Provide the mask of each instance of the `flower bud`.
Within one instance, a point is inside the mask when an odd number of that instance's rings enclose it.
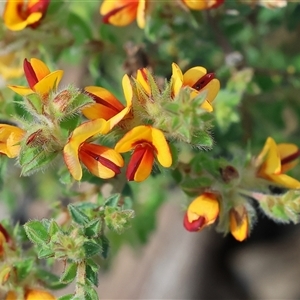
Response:
[[[248,222],[248,217],[246,209],[244,205],[240,205],[236,207],[231,209],[229,215],[230,213],[230,230],[235,239],[239,241],[244,241],[248,236],[249,225]]]
[[[219,214],[219,202],[216,195],[211,193],[204,193],[192,201],[188,208],[184,218],[184,226],[187,230],[192,232],[195,231],[199,231],[215,222]]]

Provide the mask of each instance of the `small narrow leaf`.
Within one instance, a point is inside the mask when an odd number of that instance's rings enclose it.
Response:
[[[72,282],[75,279],[77,270],[77,264],[75,263],[69,263],[65,269],[63,273],[60,278],[60,282],[65,283],[63,284],[68,284]]]
[[[77,207],[75,205],[69,204],[68,207],[68,209],[74,222],[76,222],[78,224],[82,225],[86,224],[90,221],[88,216],[81,210]]]
[[[85,251],[86,257],[91,257],[97,254],[101,253],[102,249],[101,245],[93,242],[91,241],[86,241],[83,246]]]
[[[120,194],[115,194],[113,195],[108,198],[107,199],[105,203],[105,206],[115,207],[117,206],[120,199],[121,194],[120,196]]]
[[[95,219],[88,223],[85,227],[85,232],[86,236],[91,237],[93,237],[99,235],[101,228],[102,223],[100,219]]]
[[[53,250],[47,247],[48,248],[43,248],[39,249],[38,254],[38,258],[40,259],[44,259],[49,258],[53,256],[54,256],[54,254]]]
[[[94,271],[93,268],[88,265],[86,267],[86,276],[88,280],[92,285],[97,286],[98,286],[98,270]]]

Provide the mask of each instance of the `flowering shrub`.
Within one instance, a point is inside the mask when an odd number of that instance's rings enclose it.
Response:
[[[40,189],[29,194],[32,199],[50,199],[51,214],[46,218],[26,220],[23,226],[9,218],[0,222],[0,287],[5,299],[55,299],[52,290],[63,288],[75,281],[75,291],[58,299],[97,299],[98,272],[104,259],[109,258],[112,232],[118,233],[119,245],[127,241],[122,237],[125,230],[138,231],[141,222],[145,222],[141,240],[146,240],[152,228],[146,221],[155,219],[157,208],[165,201],[169,183],[176,183],[176,188],[182,191],[182,222],[186,231],[197,232],[211,226],[224,235],[231,234],[239,243],[249,239],[258,214],[262,213],[276,222],[299,223],[300,198],[298,130],[297,91],[300,68],[299,57],[292,52],[286,55],[265,38],[287,28],[292,32],[298,25],[299,3],[283,1],[141,1],[109,0],[80,3],[64,1],[7,1],[3,7],[1,51],[0,56],[1,96],[0,148],[1,200],[15,210],[29,182],[38,182]],[[84,74],[77,83],[65,75],[69,65],[81,66]],[[66,266],[59,277],[50,270],[55,261],[62,261]],[[135,188],[140,186],[156,186],[141,200]],[[104,193],[102,188],[106,183],[112,187],[110,193]],[[89,183],[90,191],[81,189],[83,183]],[[150,204],[154,209],[146,211]]]

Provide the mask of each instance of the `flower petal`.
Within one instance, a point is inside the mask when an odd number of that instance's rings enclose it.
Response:
[[[129,181],[133,180],[137,182],[139,182],[143,181],[147,178],[148,178],[151,173],[154,161],[154,155],[152,147],[149,145],[142,145],[136,147],[131,157],[127,168],[126,175],[126,176]]]
[[[20,86],[12,85],[8,85],[9,88],[18,94],[22,96],[24,96],[34,93],[34,91],[28,87]]]
[[[183,84],[183,75],[181,70],[177,64],[176,63],[172,63],[172,70],[171,85],[173,94],[176,95],[178,94]]]
[[[261,167],[259,171],[259,175],[264,176],[262,175],[276,174],[280,173],[281,169],[281,165],[279,153],[277,149],[277,146],[273,138],[269,137],[268,137],[264,146],[261,152],[258,156],[256,160],[256,164],[261,164]]]
[[[84,143],[81,147],[79,151],[79,155],[80,159],[90,172],[96,176],[104,179],[111,178],[120,173],[120,169],[124,164],[122,156],[117,152],[113,149],[99,145],[93,144]]]
[[[203,67],[199,66],[191,68],[190,69],[186,71],[183,75],[183,85],[192,87],[197,81],[205,75],[207,74],[207,70]]]
[[[20,146],[19,144],[21,140],[25,134],[25,131],[18,127],[10,125],[4,124],[0,124],[0,153],[6,154],[9,158],[13,158],[18,156],[20,150]]]
[[[38,80],[39,81],[41,80],[45,77],[50,74],[50,71],[46,64],[40,60],[35,58],[31,58],[30,63],[33,69]]]
[[[86,122],[82,124],[74,130],[68,142],[65,146],[63,152],[65,162],[71,174],[75,180],[80,180],[82,177],[82,170],[79,159],[79,148],[81,144],[89,138],[97,134],[105,134],[108,130],[108,126],[107,122],[103,119],[97,119],[92,121]]]
[[[146,0],[139,0],[139,2],[137,10],[137,15],[136,17],[139,28],[143,29],[145,27],[145,23],[146,7]]]
[[[103,15],[103,21],[104,23],[108,23],[117,26],[125,26],[129,24],[136,19],[137,14],[138,0],[133,0],[129,1],[125,0],[114,1],[110,0],[104,0],[100,8],[100,14]]]
[[[152,143],[155,148],[157,152],[156,154],[158,162],[164,167],[170,167],[172,164],[172,157],[170,149],[168,144],[163,133],[163,132],[158,129],[154,128],[152,128]]]
[[[78,144],[73,142],[74,143],[68,142],[65,146],[63,150],[63,154],[64,160],[70,173],[76,181],[77,180],[81,180],[82,176],[82,170],[81,165],[79,159],[79,155],[78,150],[79,152],[79,146]]]
[[[151,95],[151,91],[149,83],[148,84],[147,72],[150,72],[145,68],[137,70],[137,74],[136,79],[139,84],[140,84],[147,95]]]
[[[231,233],[234,237],[236,240],[241,241],[245,240],[248,236],[248,232],[249,228],[248,219],[247,213],[245,207],[241,205],[230,210],[230,229]]]
[[[205,226],[207,226],[215,222],[216,218],[218,217],[219,211],[219,203],[217,199],[216,195],[209,193],[204,193],[192,201],[188,208],[187,213],[188,220],[190,223],[196,220],[198,220],[199,216],[201,216],[205,218]]]
[[[40,12],[34,12],[24,18],[19,12],[19,11],[23,9],[22,6],[24,5],[24,1],[20,0],[8,0],[6,3],[4,11],[3,18],[5,25],[11,30],[16,31],[24,29],[27,25],[33,24],[40,20],[42,17],[42,13]]]
[[[285,174],[280,174],[278,175],[268,175],[268,177],[270,180],[283,186],[290,189],[300,189],[300,182],[292,177],[289,176]]]
[[[59,70],[52,72],[42,79],[35,85],[33,89],[38,93],[42,95],[48,94],[51,90],[56,90],[61,79],[63,75],[63,71],[62,70]]]
[[[118,143],[116,144],[115,149],[117,152],[122,153],[129,151],[135,147],[135,143],[139,141],[146,141],[152,143],[152,133],[151,126],[142,125],[140,126],[134,127],[134,128],[124,135],[124,137],[120,139]]]

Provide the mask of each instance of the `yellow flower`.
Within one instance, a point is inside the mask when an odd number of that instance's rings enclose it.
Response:
[[[108,121],[110,125],[110,129],[112,128],[128,115],[132,106],[132,98],[133,94],[131,85],[129,77],[126,74],[123,78],[122,83],[124,93],[126,101],[126,106],[123,105],[112,93],[105,89],[101,87],[93,86],[89,86],[84,89],[93,99],[95,103],[83,109],[82,112],[84,116],[91,120],[102,118]]]
[[[7,86],[14,91],[22,96],[25,96],[33,93],[37,93],[44,97],[48,95],[51,90],[56,90],[61,79],[63,75],[63,70],[58,70],[51,72],[45,64],[40,60],[35,58],[31,58],[30,63],[26,58],[24,61],[24,66],[23,64],[24,71],[29,87],[11,85]]]
[[[20,149],[20,142],[24,136],[26,132],[18,127],[6,124],[0,124],[0,153],[6,154],[9,158],[13,158],[18,156]]]
[[[23,73],[23,57],[21,60],[20,57],[23,53],[23,51],[19,51],[21,52],[13,52],[3,55],[0,56],[0,74],[5,80],[22,77]]]
[[[5,243],[9,243],[11,246],[12,242],[10,236],[7,231],[2,225],[0,222],[0,258],[3,255],[4,251],[4,245]]]
[[[191,231],[199,231],[215,222],[218,216],[220,211],[219,202],[216,195],[211,193],[204,193],[192,201],[188,208],[183,220],[183,224],[186,230]]]
[[[30,289],[26,291],[24,296],[24,300],[56,300],[56,299],[53,295],[48,292],[43,290],[34,289]],[[6,296],[5,300],[18,300],[17,298],[17,294],[13,291],[9,291]]]
[[[224,0],[182,0],[183,3],[188,7],[193,10],[202,10],[216,8],[224,3]]]
[[[133,150],[133,152],[128,165],[126,173],[126,178],[130,181],[134,180],[139,182],[144,180],[150,175],[153,165],[155,157],[162,166],[167,168],[171,166],[172,162],[172,157],[169,146],[165,138],[163,133],[158,129],[151,127],[152,126],[141,125],[134,128],[127,133],[115,146],[115,150],[120,153],[129,152],[127,151]]]
[[[276,144],[273,138],[268,137],[264,146],[261,152],[258,156],[255,161],[255,165],[257,169],[257,176],[268,180],[283,186],[287,188],[296,189],[300,189],[300,182],[297,180],[285,174],[284,173],[293,168],[297,163],[296,159],[300,156],[300,151],[298,147],[294,144]]]
[[[104,0],[100,8],[100,13],[103,17],[103,22],[117,26],[125,26],[133,22],[136,18],[137,23],[140,28],[145,28],[145,20],[146,0]]]
[[[102,119],[95,119],[95,120],[83,123],[74,130],[68,142],[65,146],[63,152],[65,162],[71,174],[75,180],[81,180],[82,176],[82,170],[80,161],[85,165],[90,172],[96,176],[104,179],[111,178],[120,173],[120,169],[124,164],[122,156],[113,149],[103,146],[91,143],[86,141],[96,135],[105,134],[109,131],[109,123]]]
[[[249,224],[247,212],[244,206],[240,205],[236,207],[231,209],[229,214],[230,220],[230,230],[235,239],[239,241],[244,241],[248,236],[249,228]]]
[[[177,64],[173,63],[172,66],[172,73],[171,82],[172,92],[175,97],[179,93],[181,88],[188,86],[192,88],[192,92],[191,97],[194,98],[201,92],[207,92],[206,98],[204,102],[201,107],[209,112],[213,111],[213,108],[211,104],[217,95],[220,88],[220,84],[219,80],[214,77],[214,73],[207,73],[207,70],[203,67],[200,66],[194,67],[188,70],[183,74],[181,70]]]
[[[17,31],[21,30],[28,26],[34,28],[38,25],[40,21],[46,13],[50,0],[30,0],[26,1],[20,0],[7,0],[4,11],[3,15],[3,19],[5,24],[10,30]]]

